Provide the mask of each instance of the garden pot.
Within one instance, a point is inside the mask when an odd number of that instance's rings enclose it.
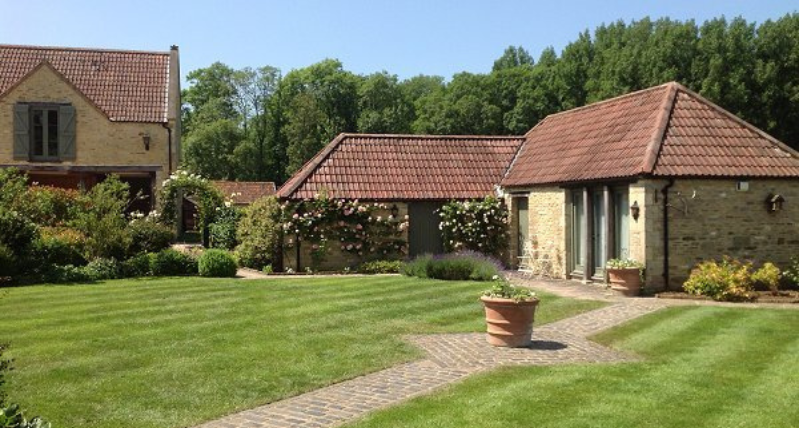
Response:
[[[531,344],[531,340],[535,310],[539,302],[538,298],[517,302],[511,299],[497,298],[482,296],[480,300],[484,303],[487,328],[487,342],[493,346],[504,347],[526,347]]]
[[[620,292],[624,295],[630,297],[639,295],[641,287],[641,277],[639,268],[622,268],[618,269],[614,268],[607,268],[608,279],[612,289]]]

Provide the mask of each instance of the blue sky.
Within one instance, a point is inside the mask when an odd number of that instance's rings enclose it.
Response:
[[[403,78],[421,74],[434,74],[449,77],[459,71],[486,72],[507,45],[522,45],[536,57],[544,47],[553,46],[559,51],[581,31],[620,19],[628,21],[646,16],[702,20],[718,16],[734,17],[740,15],[750,21],[760,22],[799,10],[797,0],[748,0],[591,1],[585,0],[561,1],[393,0],[312,1],[308,0],[259,1],[160,0],[116,1],[40,1],[0,0],[0,43],[153,50],[167,50],[172,43],[180,46],[182,74],[218,60],[234,67],[272,65],[286,72],[328,58],[339,58],[347,70],[362,73],[386,70]]]

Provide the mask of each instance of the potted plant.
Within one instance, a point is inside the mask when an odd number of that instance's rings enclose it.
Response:
[[[612,289],[620,292],[626,296],[637,296],[640,292],[642,284],[642,279],[643,265],[635,260],[629,259],[610,259],[606,265],[606,270],[608,277],[608,281]]]
[[[484,305],[487,328],[487,340],[490,345],[501,347],[526,347],[531,344],[531,340],[535,310],[539,302],[534,292],[528,289],[513,286],[503,278],[494,275],[494,285],[483,293],[481,300]]]

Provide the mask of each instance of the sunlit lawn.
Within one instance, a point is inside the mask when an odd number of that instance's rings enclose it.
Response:
[[[10,342],[16,369],[9,377],[10,400],[20,402],[30,413],[44,416],[56,427],[177,427],[188,426],[417,358],[422,354],[399,338],[402,334],[485,330],[478,295],[487,285],[471,282],[448,282],[401,277],[342,277],[303,279],[275,279],[251,281],[188,278],[112,281],[100,284],[64,286],[38,286],[0,290],[0,342]],[[603,304],[544,295],[536,322],[545,323],[598,307]]]
[[[644,356],[645,362],[631,364],[516,368],[500,370],[471,378],[444,391],[373,415],[355,424],[350,428],[383,427],[482,427],[547,427],[560,428],[595,427],[599,428],[652,427],[676,428],[693,427],[714,427],[788,428],[799,427],[799,311],[705,307],[665,309],[596,337],[600,342]]]

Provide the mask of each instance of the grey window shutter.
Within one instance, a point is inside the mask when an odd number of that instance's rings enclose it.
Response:
[[[62,106],[59,106],[59,158],[63,160],[74,160],[76,157],[76,148],[75,139],[76,134],[75,130],[76,126],[76,117],[74,107],[70,105],[66,105]]]
[[[16,160],[30,160],[30,147],[29,124],[29,105],[25,104],[14,104],[14,141],[13,158]]]

